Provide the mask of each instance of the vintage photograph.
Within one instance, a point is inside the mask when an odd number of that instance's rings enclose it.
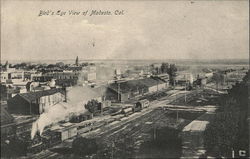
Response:
[[[241,0],[102,0],[1,0],[1,53],[0,74],[1,131],[1,158],[6,159],[174,159],[198,159],[249,158],[250,154],[249,134],[250,122],[249,103],[249,79],[250,75],[249,66],[249,0]]]

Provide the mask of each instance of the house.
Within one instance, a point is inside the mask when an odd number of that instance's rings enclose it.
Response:
[[[18,94],[12,98],[11,98],[7,101],[8,105],[8,109],[10,113],[19,114],[27,114],[31,115],[32,114],[37,114],[35,115],[41,114],[46,111],[47,111],[50,106],[65,100],[65,91],[62,89],[52,89],[48,90],[40,91],[35,92],[25,93]]]

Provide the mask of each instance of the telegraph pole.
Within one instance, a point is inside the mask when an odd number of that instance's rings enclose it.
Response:
[[[178,115],[179,117],[178,113],[178,109],[176,112],[177,113],[176,116],[176,122],[178,122],[178,117],[179,119]],[[177,102],[177,94],[174,96],[176,97],[175,102]],[[176,103],[176,105],[177,105],[177,104]]]
[[[179,119],[178,118],[179,118],[178,111],[177,109],[177,121],[177,123]]]
[[[154,132],[153,137],[155,141],[156,139],[156,128],[154,124]]]
[[[186,75],[185,76],[185,104],[186,102],[186,89],[187,85],[186,87],[187,82]]]
[[[119,103],[119,99],[120,89],[120,83],[118,83],[118,92],[117,90],[118,96],[118,101]]]

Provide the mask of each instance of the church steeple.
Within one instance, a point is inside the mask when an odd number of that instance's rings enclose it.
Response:
[[[75,65],[78,66],[79,62],[78,61],[78,56],[77,56],[75,61]]]

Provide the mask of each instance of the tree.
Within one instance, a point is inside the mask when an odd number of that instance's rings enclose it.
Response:
[[[97,100],[93,99],[89,101],[87,102],[89,103],[85,104],[85,109],[87,109],[90,113],[94,113],[98,112],[100,104]]]
[[[49,68],[53,68],[57,66],[53,64],[52,64],[50,64],[46,67]]]
[[[169,69],[169,64],[167,63],[162,63],[161,68],[161,72],[163,73],[167,73]]]
[[[247,121],[248,103],[248,85],[247,83],[249,75],[249,71],[245,77],[244,77],[242,82],[236,84],[229,90],[227,95],[223,95],[220,99],[219,104],[220,106],[214,118],[209,124],[205,131],[204,135],[205,147],[209,155],[217,156],[222,155],[226,157],[231,157],[232,149],[236,152],[239,150],[248,150],[249,142],[249,129]]]
[[[221,84],[221,86],[224,82],[224,75],[222,73],[218,72],[216,73],[214,73],[212,77],[212,81],[215,81],[216,83],[217,91],[218,89],[219,84]]]
[[[221,155],[228,157],[230,157],[232,148],[234,147],[234,145],[238,140],[238,134],[239,124],[238,126],[239,118],[239,113],[229,112],[217,112],[217,113],[213,121],[208,126],[204,134],[205,140],[205,146],[208,152],[208,153],[212,153],[213,155],[218,157]],[[216,149],[213,148],[217,147],[216,148]]]
[[[169,68],[167,72],[169,76],[170,80],[170,84],[173,85],[174,85],[174,81],[176,76],[177,68],[175,65],[176,64],[170,64]]]

